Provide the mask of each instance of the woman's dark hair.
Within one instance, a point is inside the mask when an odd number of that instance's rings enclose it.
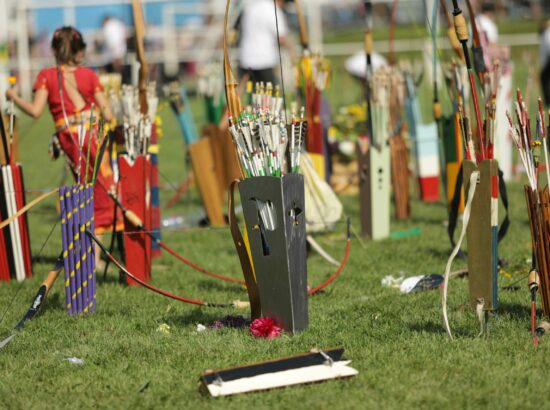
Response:
[[[51,45],[53,51],[56,59],[59,64],[63,64],[74,63],[79,64],[82,63],[76,59],[78,59],[77,55],[86,49],[86,45],[80,32],[74,28],[69,26],[64,26],[55,31],[52,38]]]

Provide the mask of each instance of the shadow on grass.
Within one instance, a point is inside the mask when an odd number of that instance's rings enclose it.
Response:
[[[103,270],[96,273],[96,279],[98,284],[103,285],[114,285],[127,286],[126,281],[126,275],[118,271],[113,270],[109,270],[105,276]]]
[[[506,303],[500,302],[497,310],[497,314],[507,314],[512,319],[517,320],[523,322],[528,321],[531,316],[531,304]],[[537,317],[539,317],[543,314],[542,310],[537,309]]]
[[[437,248],[439,249],[433,248],[426,250],[434,256],[447,260],[451,254],[453,249],[449,247],[450,248],[443,249]],[[467,259],[467,254],[465,251],[461,250],[457,255],[456,260],[459,261],[466,261]]]
[[[214,278],[209,279],[205,279],[200,281],[197,286],[200,290],[209,291],[216,291],[231,292],[232,294],[239,295],[246,294],[246,290],[243,285],[237,283],[233,283],[219,280]]]
[[[227,310],[227,312],[223,312],[207,310],[209,308],[198,308],[191,311],[187,311],[182,314],[171,314],[163,316],[161,320],[170,325],[177,326],[175,325],[184,326],[195,324],[201,324],[208,326],[215,322],[230,314],[233,315],[238,315],[247,314],[247,311]]]
[[[417,323],[409,324],[408,327],[410,331],[418,333],[440,334],[447,337],[448,337],[444,325],[442,321],[431,321],[426,323]],[[456,326],[451,323],[451,330],[454,338],[455,337],[474,338],[478,336],[479,332],[479,325],[465,326]]]
[[[42,314],[47,311],[52,310],[66,310],[65,305],[65,299],[63,293],[63,299],[61,293],[57,292],[58,293],[49,294],[46,301],[42,306],[39,314]],[[32,301],[29,299],[29,304]]]
[[[59,256],[50,255],[48,256],[44,255],[40,255],[38,256],[33,256],[31,260],[33,265],[36,264],[48,264],[53,266],[57,261],[58,257]]]

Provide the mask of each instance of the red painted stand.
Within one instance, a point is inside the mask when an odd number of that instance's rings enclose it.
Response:
[[[132,165],[124,155],[119,157],[120,184],[121,188],[122,202],[123,206],[136,214],[143,222],[145,230],[149,231],[151,228],[151,214],[150,193],[151,189],[150,185],[152,169],[151,162],[149,156],[143,156],[139,155]],[[151,272],[151,240],[149,236],[144,233],[139,231],[125,220],[125,229],[124,242],[126,265],[127,269],[140,279],[148,283],[150,282]],[[138,285],[128,277],[127,281],[129,285]]]
[[[32,262],[27,218],[26,214],[16,219],[19,230],[20,243],[15,244],[8,225],[0,232],[0,281],[8,281],[15,278],[16,264],[15,252],[21,252],[23,269],[26,278],[32,277]],[[14,165],[2,165],[2,167],[10,167],[11,171],[11,181],[13,188],[8,187],[2,182],[0,182],[1,189],[0,190],[0,220],[4,220],[10,217],[5,197],[7,192],[13,190],[15,198],[15,213],[26,205],[22,167],[19,163]]]

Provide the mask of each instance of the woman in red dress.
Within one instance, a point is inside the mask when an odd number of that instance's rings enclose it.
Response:
[[[96,155],[97,139],[97,122],[92,118],[91,137],[90,139],[90,120],[93,103],[93,117],[97,119],[99,111],[106,122],[112,121],[112,114],[97,75],[89,68],[82,66],[85,54],[86,45],[80,32],[71,27],[62,27],[53,34],[51,45],[56,61],[56,66],[40,70],[33,88],[34,96],[32,101],[23,100],[14,89],[9,89],[6,93],[7,98],[14,101],[21,110],[34,118],[40,118],[47,103],[55,124],[57,138],[77,182],[82,183],[91,181]],[[94,214],[96,235],[111,231],[115,209],[114,201],[108,196],[107,191],[115,192],[116,186],[109,163],[108,155],[104,155],[101,163],[98,168],[94,192]],[[89,142],[91,144],[90,161],[86,165]],[[123,229],[120,221],[117,230]]]

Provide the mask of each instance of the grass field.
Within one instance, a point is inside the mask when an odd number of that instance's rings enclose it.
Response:
[[[385,275],[442,273],[450,250],[445,228],[446,210],[444,203],[426,205],[414,199],[410,221],[392,223],[392,231],[421,227],[421,236],[363,243],[352,237],[351,256],[341,276],[326,291],[309,300],[310,326],[306,332],[269,341],[254,339],[245,328],[196,332],[197,323],[208,325],[228,314],[249,314],[245,311],[201,308],[172,301],[142,289],[119,285],[113,269],[104,283],[100,276],[97,291],[98,311],[90,317],[70,318],[63,308],[64,292],[61,281],[56,283],[41,314],[24,328],[0,354],[0,409],[47,408],[383,408],[540,408],[547,374],[545,354],[550,351],[550,340],[542,339],[538,350],[533,347],[529,330],[529,296],[525,276],[529,267],[530,236],[521,182],[509,184],[512,225],[499,253],[510,262],[500,276],[500,288],[520,279],[518,291],[501,291],[499,310],[490,318],[488,338],[476,338],[479,329],[474,313],[467,305],[467,279],[451,279],[449,305],[450,319],[457,338],[451,343],[442,327],[439,291],[402,295],[398,290],[381,287],[380,281]],[[202,398],[197,391],[197,379],[204,369],[217,369],[306,352],[314,347],[324,348],[342,346],[360,375],[352,379],[221,399]],[[58,219],[53,201],[48,201],[29,212],[33,253],[37,258],[32,279],[20,285],[15,282],[0,284],[0,334],[7,334],[27,309],[46,271],[60,251],[60,226],[56,226],[49,241],[43,242]],[[164,241],[190,259],[219,273],[240,277],[240,268],[228,228],[162,232]],[[153,264],[153,283],[172,292],[210,301],[226,302],[247,297],[244,289],[204,277],[165,254]],[[63,162],[51,163],[46,155],[47,143],[52,130],[50,117],[44,116],[36,124],[21,118],[21,154],[28,190],[52,188],[59,184]],[[165,135],[161,141],[162,205],[172,195],[172,186],[184,179],[186,169],[179,130],[169,108],[161,107]],[[334,232],[319,236],[320,243],[338,259],[344,255],[345,227],[342,222]],[[317,284],[333,273],[333,267],[313,253],[308,259],[309,285]],[[194,190],[176,208],[163,212],[163,216],[199,211],[201,205]],[[358,227],[358,197],[346,196],[341,198],[354,226]],[[72,356],[86,361],[80,367],[65,360]],[[172,328],[167,335],[156,331],[163,322]],[[455,268],[465,267],[465,261],[458,261]]]

